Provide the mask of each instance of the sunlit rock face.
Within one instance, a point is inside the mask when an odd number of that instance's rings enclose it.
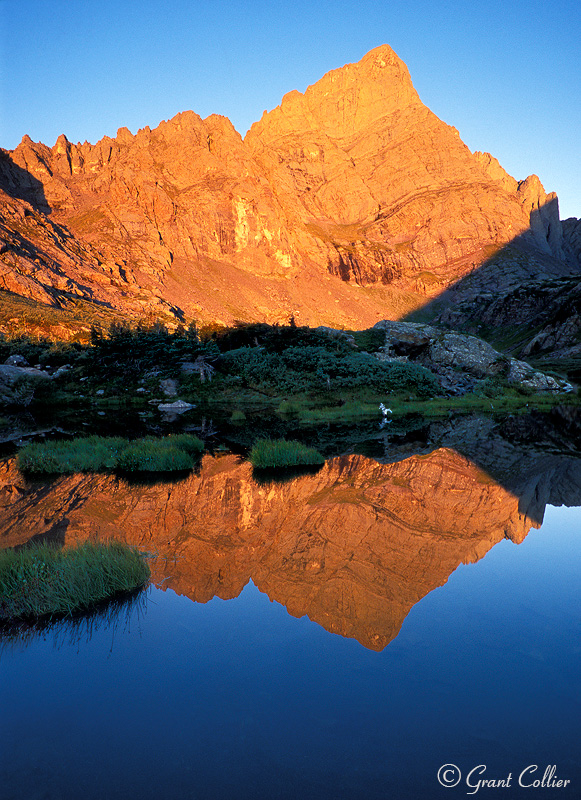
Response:
[[[4,462],[1,475],[0,546],[15,546],[35,538],[70,544],[88,539],[119,539],[158,554],[154,564],[155,579],[196,601],[205,603],[213,597],[235,598],[250,579],[273,600],[283,604],[293,616],[307,615],[329,631],[358,639],[365,647],[380,650],[396,636],[410,608],[432,589],[443,584],[459,564],[477,561],[504,536],[520,543],[534,523],[519,510],[519,500],[464,457],[444,448],[427,456],[415,456],[394,464],[382,464],[361,456],[344,456],[329,460],[319,472],[282,483],[261,484],[254,479],[251,466],[234,456],[203,457],[200,472],[176,483],[138,486],[112,476],[96,475],[62,477],[48,484],[27,484],[11,462]]]
[[[385,283],[433,293],[485,259],[493,249],[528,231],[530,215],[517,196],[518,182],[513,186],[491,174],[460,140],[457,130],[443,123],[420,102],[405,65],[388,46],[369,52],[360,62],[329,73],[302,95],[295,91],[284,97],[281,105],[254,124],[245,139],[266,171],[278,197],[324,249],[329,270],[347,280],[365,284]]]
[[[292,92],[250,129],[244,141],[225,117],[213,115],[204,120],[191,111],[133,135],[125,128],[95,144],[72,144],[62,135],[51,149],[26,137],[12,153],[2,151],[0,161],[1,208],[0,287],[45,302],[56,302],[63,292],[117,308],[135,317],[146,313],[229,322],[237,318],[285,322],[292,312],[300,323],[364,327],[386,317],[397,318],[468,273],[514,237],[543,257],[543,270],[559,275],[567,273],[556,196],[546,195],[536,175],[519,184],[489,154],[471,153],[454,128],[445,124],[420,102],[404,63],[385,45],[370,52],[359,62],[328,73],[304,93]],[[513,279],[529,275],[525,266],[513,259]]]

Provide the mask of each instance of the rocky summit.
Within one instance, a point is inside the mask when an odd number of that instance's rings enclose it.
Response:
[[[497,293],[512,290],[525,280],[569,278],[580,273],[579,227],[575,219],[560,223],[557,196],[545,192],[536,175],[519,182],[507,174],[491,155],[469,151],[456,130],[438,119],[420,100],[405,65],[386,44],[371,51],[361,61],[330,72],[303,93],[291,91],[242,138],[226,118],[215,115],[202,119],[190,110],[135,135],[125,128],[95,144],[72,144],[62,134],[52,148],[25,137],[14,151],[0,151],[0,289],[4,298],[18,296],[55,307],[111,309],[129,318],[230,323],[237,319],[280,322],[293,315],[299,324],[362,328],[386,318],[397,319],[421,307],[484,267],[485,285]]]

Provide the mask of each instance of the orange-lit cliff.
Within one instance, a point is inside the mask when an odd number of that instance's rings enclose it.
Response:
[[[292,92],[250,129],[244,141],[226,118],[215,115],[203,120],[191,110],[133,136],[126,128],[94,145],[71,143],[62,135],[52,148],[25,138],[13,152],[0,151],[0,288],[46,303],[66,305],[79,297],[137,318],[151,316],[232,322],[235,318],[285,322],[292,313],[300,323],[366,327],[383,318],[399,318],[477,267],[509,241],[536,257],[513,259],[502,280],[517,281],[537,275],[568,274],[556,196],[546,194],[535,175],[518,183],[489,154],[471,153],[454,129],[441,121],[421,103],[404,64],[387,45],[372,50],[360,61],[329,73],[303,93]]]

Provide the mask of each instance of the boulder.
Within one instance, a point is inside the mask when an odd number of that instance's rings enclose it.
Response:
[[[527,363],[511,358],[508,371],[507,378],[510,383],[518,385],[526,389],[539,392],[554,392],[569,391],[569,385],[564,381],[558,381],[550,376],[535,370]]]
[[[507,359],[490,345],[477,337],[455,333],[445,333],[432,341],[422,355],[421,361],[427,366],[437,366],[457,368],[476,377],[502,376],[506,375],[508,366]]]
[[[45,380],[50,380],[50,376],[46,372],[30,367],[22,367],[4,364],[0,366],[0,405],[13,405],[23,407],[27,407],[33,399],[35,391],[39,384]]]
[[[160,381],[160,387],[163,393],[167,397],[173,397],[177,396],[177,381],[173,379],[165,379]]]
[[[386,336],[385,351],[388,355],[405,356],[420,363],[438,374],[448,373],[452,370],[462,371],[476,378],[501,375],[506,374],[508,367],[508,359],[490,345],[477,337],[444,330],[430,325],[386,320],[382,320],[374,325],[375,329],[384,330]]]
[[[489,378],[506,378],[508,382],[533,391],[568,392],[572,387],[564,381],[559,381],[536,370],[528,364],[506,356],[478,337],[448,331],[429,325],[381,320],[373,328],[384,330],[386,337],[384,352],[376,355],[381,361],[398,361],[407,360],[422,364],[436,375],[443,390],[452,394],[461,395],[476,388],[480,379]]]
[[[4,364],[7,365],[21,367],[28,367],[29,365],[28,361],[21,354],[15,354],[10,356],[5,360]]]
[[[158,409],[164,411],[169,411],[177,413],[182,413],[195,407],[195,405],[186,402],[182,400],[178,400],[172,403],[162,403],[158,405]]]
[[[443,332],[439,329],[423,324],[383,320],[373,325],[374,329],[384,330],[386,336],[385,351],[392,352],[398,356],[414,356],[424,350],[433,339]]]
[[[159,411],[161,411],[163,420],[167,422],[173,422],[182,414],[196,407],[195,406],[182,400],[177,400],[171,403],[162,403],[157,406]]]

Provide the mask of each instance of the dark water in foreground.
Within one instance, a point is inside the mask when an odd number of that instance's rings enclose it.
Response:
[[[517,419],[498,425],[489,420],[465,420],[437,429],[439,447],[382,433],[372,457],[350,454],[329,460],[318,472],[275,483],[256,480],[249,465],[232,454],[205,455],[198,471],[174,483],[132,484],[112,475],[66,476],[45,482],[26,482],[10,459],[0,462],[0,548],[49,539],[62,546],[92,538],[116,537],[158,555],[151,567],[157,584],[142,601],[104,617],[62,625],[19,639],[0,638],[0,800],[300,799],[345,800],[384,798],[581,798],[581,463],[575,448],[548,434],[542,448],[540,432]]]
[[[474,791],[462,782],[455,788],[442,789],[435,778],[441,764],[454,763],[464,772],[483,764],[487,772],[470,779],[512,777],[512,789],[479,788],[477,797],[580,797],[581,785],[580,755],[581,589],[580,509],[548,508],[542,530],[532,531],[521,545],[502,540],[479,563],[458,567],[446,585],[431,592],[410,611],[397,638],[382,652],[369,651],[356,641],[328,633],[307,618],[295,619],[249,582],[237,599],[199,604],[170,591],[151,590],[145,609],[136,607],[130,617],[71,643],[46,635],[21,650],[5,648],[0,660],[0,796],[6,800],[46,798],[267,798],[460,797]],[[541,778],[547,765],[557,765],[557,777],[573,781],[566,789],[518,789],[518,774],[530,764],[540,768],[523,782]]]

